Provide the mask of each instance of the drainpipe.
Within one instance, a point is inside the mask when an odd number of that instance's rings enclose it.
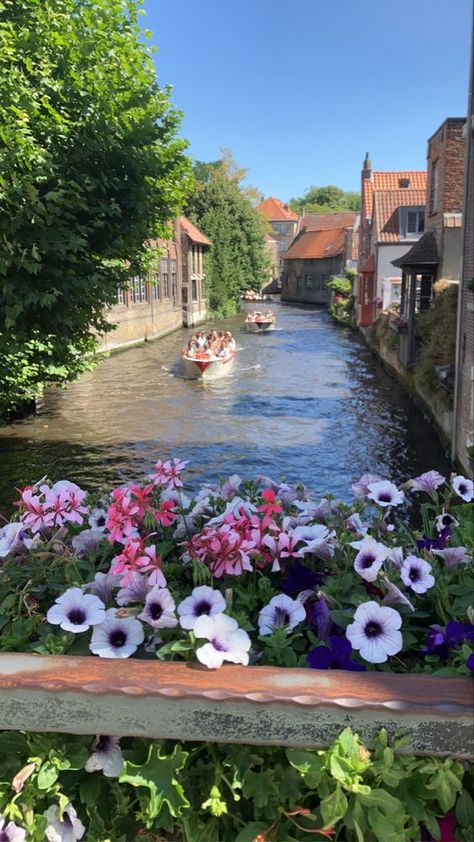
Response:
[[[474,128],[473,123],[474,118],[473,109],[474,65],[474,15],[473,13],[471,43],[471,56],[467,114],[466,123],[465,168],[464,173],[464,193],[462,227],[462,247],[458,301],[456,333],[455,372],[455,379],[451,444],[451,461],[455,463],[457,456],[458,437],[457,432],[459,412],[459,399],[462,356],[461,352],[462,344],[461,329],[462,317],[465,295],[463,279],[464,271],[464,256],[466,247],[467,229],[466,221],[468,194],[468,185],[472,175],[469,171],[469,154],[471,145],[473,141],[472,137]]]

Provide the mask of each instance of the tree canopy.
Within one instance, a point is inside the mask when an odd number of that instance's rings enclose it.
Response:
[[[0,264],[0,415],[33,394],[40,382],[73,379],[88,364],[85,355],[95,347],[94,335],[109,329],[103,307],[115,303],[118,284],[140,271],[146,259],[146,239],[166,234],[168,221],[180,211],[191,174],[184,141],[176,137],[182,115],[170,104],[169,90],[158,88],[151,47],[147,46],[139,22],[141,0],[0,0],[0,237],[2,257]]]
[[[325,186],[313,186],[307,189],[301,198],[292,198],[289,203],[293,210],[299,213],[306,212],[325,212],[356,211],[360,210],[360,194],[356,192],[347,192],[334,185],[329,185]]]
[[[207,164],[199,161],[194,164],[195,187],[190,199],[187,213],[210,239],[212,244],[206,259],[206,284],[210,310],[226,315],[234,312],[242,294],[248,288],[259,288],[268,280],[269,264],[265,252],[265,224],[252,204],[252,196],[248,194],[249,188],[239,186],[247,172],[236,164],[229,150],[224,150],[222,158],[218,161]]]

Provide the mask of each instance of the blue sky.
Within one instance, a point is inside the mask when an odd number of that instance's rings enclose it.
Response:
[[[318,0],[144,0],[144,25],[153,30],[153,43],[158,46],[156,62],[160,83],[173,85],[172,101],[185,113],[181,134],[190,141],[190,154],[199,160],[216,160],[222,147],[230,147],[238,163],[249,170],[248,181],[264,193],[286,199],[300,195],[312,184],[335,184],[347,190],[359,190],[361,163],[369,150],[374,169],[425,169],[427,139],[446,117],[462,116],[466,112],[472,0]]]

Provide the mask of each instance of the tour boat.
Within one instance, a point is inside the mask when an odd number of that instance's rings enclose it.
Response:
[[[275,325],[276,321],[274,316],[270,316],[262,313],[253,319],[250,315],[245,319],[245,324],[247,332],[256,333],[261,333],[275,330]]]
[[[227,356],[219,357],[211,355],[205,352],[199,353],[193,356],[183,354],[186,376],[190,378],[216,379],[227,374],[232,370],[236,354],[236,350],[232,350]]]

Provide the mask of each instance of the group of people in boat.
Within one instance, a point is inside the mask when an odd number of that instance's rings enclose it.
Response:
[[[229,357],[236,349],[236,343],[230,331],[220,331],[212,330],[207,336],[204,331],[199,331],[190,338],[186,346],[183,350],[183,354],[188,357],[204,359],[215,357]]]
[[[264,322],[275,322],[275,316],[273,312],[269,311],[264,312],[260,311],[254,311],[248,313],[246,317],[246,322],[257,322],[255,323]]]

